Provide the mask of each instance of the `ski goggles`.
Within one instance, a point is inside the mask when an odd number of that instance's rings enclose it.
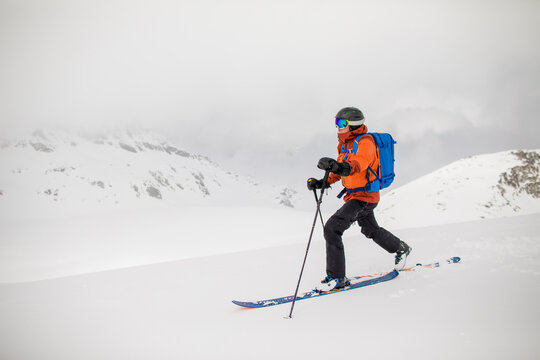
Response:
[[[340,129],[342,129],[348,126],[349,126],[349,120],[341,118],[336,118],[335,121],[336,126]]]

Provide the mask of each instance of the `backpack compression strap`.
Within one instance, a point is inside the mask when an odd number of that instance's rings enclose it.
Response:
[[[380,187],[380,179],[379,172],[378,170],[376,174],[369,166],[366,171],[366,174],[367,182],[366,186],[357,188],[349,189],[344,187],[342,191],[339,193],[337,197],[340,198],[346,193],[353,193],[363,191],[372,192],[371,189],[377,189],[373,191],[377,191]],[[376,177],[376,179],[370,183],[369,178],[369,174],[370,172],[374,174]]]

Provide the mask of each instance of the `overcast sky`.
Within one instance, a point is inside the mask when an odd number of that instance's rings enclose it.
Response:
[[[446,0],[347,1],[339,0],[152,1],[0,0],[0,133],[4,135],[51,126],[85,130],[133,127],[148,128],[172,138],[180,147],[210,156],[225,166],[261,177],[275,176],[281,182],[291,182],[319,172],[314,166],[320,156],[335,156],[336,133],[332,118],[341,107],[357,106],[365,113],[367,126],[373,131],[391,132],[398,141],[398,160],[402,183],[463,156],[508,149],[540,147],[540,0]]]

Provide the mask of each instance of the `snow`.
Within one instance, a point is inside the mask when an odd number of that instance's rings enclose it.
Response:
[[[537,359],[540,354],[540,309],[540,199],[500,182],[501,174],[524,164],[515,151],[475,156],[457,162],[402,187],[385,193],[377,210],[378,222],[413,247],[409,263],[429,263],[460,255],[462,263],[401,273],[395,280],[359,289],[297,302],[292,319],[285,319],[291,304],[249,310],[233,305],[232,300],[265,300],[294,293],[315,211],[313,196],[293,193],[226,171],[203,156],[163,151],[168,142],[141,134],[106,137],[98,141],[59,134],[39,133],[30,139],[0,143],[0,335],[0,359],[19,360],[76,359],[273,359],[277,358],[404,359],[477,359]],[[393,257],[364,236],[355,224],[344,235],[348,276],[385,272],[393,268]],[[321,226],[317,223],[300,290],[308,291],[324,277],[325,249]],[[337,209],[331,199],[340,189],[332,189],[321,206],[325,220]],[[144,191],[135,192],[132,185],[154,187],[163,196],[159,199]],[[309,210],[299,205],[303,197],[310,202]],[[182,182],[184,189],[168,185]],[[539,173],[533,166],[533,179]]]
[[[313,214],[284,207],[272,208],[237,206],[190,206],[185,208],[164,206],[146,209],[105,211],[97,213],[76,213],[59,215],[55,212],[51,215],[29,211],[31,226],[27,226],[29,218],[6,214],[0,218],[2,236],[0,256],[0,282],[12,282],[31,281],[168,261],[220,254],[307,241],[306,229],[311,226]]]
[[[408,241],[414,249],[410,262],[429,262],[457,255],[463,258],[462,263],[402,273],[392,281],[342,293],[298,302],[292,319],[284,319],[290,309],[289,304],[263,309],[245,310],[232,304],[230,300],[255,300],[293,293],[305,244],[295,244],[224,254],[34,282],[1,285],[0,316],[1,359],[20,359],[253,359],[296,358],[325,359],[329,357],[393,359],[430,358],[444,359],[467,358],[506,359],[510,357],[535,360],[539,355],[540,315],[537,305],[540,293],[540,239],[539,214],[396,231],[397,235]],[[357,228],[350,230],[345,238],[349,274],[360,274],[389,269],[392,258],[360,235]],[[312,247],[301,288],[306,290],[324,275],[324,247],[319,235]]]
[[[500,183],[501,175],[510,169],[524,165],[517,155],[520,151],[506,151],[498,153],[479,155],[457,161],[401,187],[391,191],[385,195],[378,208],[378,219],[388,226],[401,228],[450,223],[518,215],[532,214],[540,212],[540,199],[531,197],[527,194]],[[536,182],[534,186],[539,189],[540,163],[537,159],[534,166],[530,166],[528,170],[536,176]],[[540,155],[540,150],[530,150],[530,154]],[[502,189],[506,190],[504,198],[500,193]],[[414,203],[414,211],[408,210]]]
[[[0,206],[3,213],[27,213],[28,207],[39,208],[46,212],[58,210],[60,214],[73,211],[96,211],[156,207],[156,202],[177,205],[219,204],[234,205],[238,203],[237,197],[243,196],[242,204],[252,206],[282,205],[293,200],[295,193],[285,186],[265,185],[249,177],[227,171],[203,155],[193,154],[170,144],[168,140],[150,132],[119,132],[115,134],[83,136],[73,133],[57,131],[37,131],[27,137],[0,141],[0,163],[0,188],[2,192]],[[56,203],[51,211],[51,201]]]

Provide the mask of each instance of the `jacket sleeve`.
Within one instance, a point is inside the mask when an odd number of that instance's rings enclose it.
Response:
[[[337,182],[341,179],[341,176],[338,175],[333,173],[330,173],[328,179],[328,184],[333,184]]]

